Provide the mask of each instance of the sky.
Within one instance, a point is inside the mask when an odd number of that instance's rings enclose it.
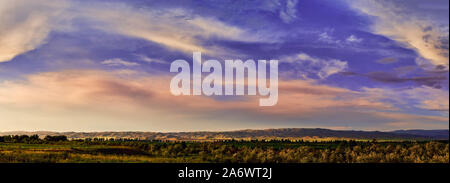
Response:
[[[190,131],[280,128],[325,128],[341,130],[375,130],[386,131],[402,129],[449,129],[449,0],[443,0],[388,0],[209,0],[168,0],[164,1],[122,0],[1,0],[0,5],[0,131],[163,131]],[[222,62],[227,59],[279,60],[279,98],[276,106],[262,107],[258,105],[259,96],[172,96],[169,87],[171,78],[177,73],[170,73],[170,65],[174,60],[183,59],[192,64],[192,52],[202,52],[203,60],[214,59]]]

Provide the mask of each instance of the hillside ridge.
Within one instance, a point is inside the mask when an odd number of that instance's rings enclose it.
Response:
[[[63,132],[41,131],[30,132],[24,131],[0,132],[0,135],[31,135],[38,134],[41,138],[50,135],[64,135],[71,139],[88,138],[129,138],[145,140],[214,140],[237,139],[265,139],[288,138],[309,138],[313,139],[324,138],[351,139],[386,139],[409,140],[449,140],[449,129],[439,130],[399,130],[386,132],[376,131],[341,130],[335,130],[320,128],[280,128],[278,129],[266,129],[258,130],[252,129],[229,131],[209,131],[187,132],[152,132],[130,131],[116,132],[112,131],[98,132]]]

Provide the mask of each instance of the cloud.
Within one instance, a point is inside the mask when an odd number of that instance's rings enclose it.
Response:
[[[220,48],[208,47],[203,47],[203,40],[209,38],[218,38],[230,40],[248,41],[246,42],[260,41],[260,37],[255,34],[251,34],[244,30],[235,26],[224,23],[211,17],[203,17],[198,15],[194,15],[183,9],[163,9],[137,8],[121,3],[93,3],[88,6],[83,5],[79,5],[80,9],[79,15],[92,23],[95,28],[104,31],[143,39],[157,43],[171,49],[188,53],[195,51],[200,51],[204,53],[214,53]]]
[[[320,78],[320,79],[324,79],[330,76],[344,71],[348,69],[348,65],[346,61],[344,61],[337,59],[323,59],[311,56],[304,53],[300,53],[295,55],[282,58],[280,61],[282,63],[288,63],[295,66],[294,68],[301,76],[305,76],[309,74],[313,74]]]
[[[329,35],[334,31],[332,30],[330,31],[331,33],[327,32],[322,32],[324,33],[319,34],[319,38],[318,40],[322,42],[324,42],[330,44],[338,44],[342,41],[335,39],[333,36]]]
[[[343,46],[338,44],[343,43],[352,44],[359,43],[360,43],[364,40],[352,34],[343,40],[340,40],[336,38],[333,36],[334,30],[335,29],[328,29],[324,32],[320,32],[322,33],[318,34],[318,41],[330,44],[336,44],[339,46]]]
[[[359,43],[363,41],[363,39],[361,38],[359,38],[354,35],[350,35],[346,40],[346,42],[351,43]]]
[[[212,39],[236,40],[244,42],[273,41],[264,39],[262,35],[223,22],[212,17],[205,17],[191,13],[191,11],[179,8],[168,8],[156,9],[143,7],[139,8],[123,3],[117,2],[113,3],[107,2],[85,2],[66,0],[56,2],[51,0],[38,0],[31,2],[23,0],[7,0],[0,2],[0,62],[8,61],[16,56],[32,50],[45,43],[50,32],[55,31],[64,32],[76,30],[81,23],[84,29],[95,29],[110,33],[147,40],[161,45],[173,51],[179,51],[190,54],[194,51],[212,54],[220,54],[224,50],[218,46],[205,46],[205,40]]]
[[[418,87],[405,89],[399,89],[377,88],[362,88],[362,92],[378,100],[392,100],[396,103],[400,105],[405,105],[408,107],[415,107],[421,109],[432,111],[436,111],[445,112],[448,116],[449,104],[449,95],[448,91],[446,91],[427,86],[422,86]]]
[[[110,66],[125,66],[129,67],[134,66],[139,66],[140,64],[133,62],[125,61],[119,58],[116,58],[112,59],[104,60],[104,61],[100,63],[102,64]]]
[[[397,129],[424,129],[424,126],[426,126],[426,129],[440,129],[445,128],[445,125],[448,125],[448,117],[434,116],[422,115],[412,114],[398,113],[382,112],[378,112],[373,114],[374,115],[388,120],[390,121],[385,124],[385,128],[388,130]]]
[[[416,107],[423,109],[434,111],[438,111],[449,112],[449,92],[438,89],[437,89],[430,87],[425,86],[423,87],[419,87],[408,90],[405,93],[412,98],[419,100],[418,104],[416,104]]]
[[[448,71],[449,62],[448,35],[448,8],[445,12],[447,18],[446,23],[442,18],[441,11],[436,11],[436,9],[430,10],[430,7],[435,7],[434,5],[441,4],[448,4],[448,1],[425,2],[421,1],[410,1],[406,2],[396,1],[388,1],[380,0],[374,1],[367,0],[363,1],[347,1],[355,8],[368,15],[376,17],[375,22],[376,22],[373,28],[376,33],[384,35],[403,44],[406,47],[414,49],[424,60],[434,65],[444,65]],[[432,5],[434,6],[422,6],[424,5]]]
[[[431,87],[438,88],[442,88],[442,86],[446,81],[447,83],[447,76],[440,74],[430,74],[423,76],[405,77],[401,77],[397,75],[397,73],[386,72],[382,71],[377,71],[379,72],[370,72],[364,75],[376,81],[387,83],[399,83],[410,82],[414,82],[420,85],[430,86]]]
[[[399,60],[397,58],[389,57],[385,57],[387,58],[383,58],[376,61],[377,63],[384,64],[390,64],[395,63]]]
[[[415,65],[408,65],[406,66],[402,66],[394,68],[394,72],[397,73],[397,76],[405,76],[410,74],[414,74],[416,72],[421,68]]]
[[[143,73],[120,71],[109,72],[94,70],[67,70],[65,71],[40,73],[27,76],[24,80],[6,80],[0,84],[0,113],[2,117],[0,123],[7,129],[28,129],[32,128],[43,129],[71,130],[75,128],[95,130],[161,130],[166,131],[175,129],[180,130],[205,130],[229,128],[260,127],[269,124],[274,127],[286,124],[321,126],[333,126],[352,123],[352,127],[371,126],[376,128],[388,122],[401,121],[396,116],[376,115],[377,111],[393,113],[398,115],[403,114],[397,106],[409,101],[416,101],[414,106],[428,110],[448,109],[448,93],[431,88],[424,87],[406,91],[399,93],[393,90],[374,88],[365,88],[360,91],[356,91],[324,85],[311,80],[307,81],[293,80],[279,82],[279,100],[276,106],[264,108],[258,106],[259,96],[245,96],[238,99],[234,98],[223,98],[200,96],[174,96],[169,93],[170,76],[153,76]],[[410,117],[418,120],[426,118],[430,123],[439,122],[448,117],[425,117],[421,115]],[[24,113],[28,114],[34,118],[27,118]],[[24,124],[23,128],[18,128],[18,124]]]
[[[136,56],[141,60],[148,63],[157,63],[162,64],[166,64],[168,63],[162,60],[150,58],[146,56],[141,54],[137,54]]]
[[[286,2],[286,6],[280,10],[279,15],[283,22],[285,23],[289,23],[293,21],[297,18],[297,11],[296,6],[298,2],[298,0],[287,0]]]
[[[60,30],[68,28],[66,23],[64,22],[71,18],[63,13],[68,6],[67,1],[63,0],[59,1],[43,0],[35,0],[31,1],[25,0],[2,0],[0,3],[0,62],[4,62],[12,59],[16,56],[36,48],[44,43],[49,33],[53,30],[58,29]]]

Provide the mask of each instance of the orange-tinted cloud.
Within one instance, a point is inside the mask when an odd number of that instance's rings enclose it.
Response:
[[[277,105],[270,107],[259,107],[258,102],[259,98],[265,96],[217,97],[195,96],[174,96],[169,93],[170,76],[153,76],[132,71],[122,70],[111,72],[92,70],[69,70],[64,71],[41,73],[30,75],[25,80],[6,81],[0,84],[0,104],[2,119],[1,124],[13,128],[15,123],[36,127],[50,125],[58,121],[69,128],[115,129],[135,129],[139,126],[149,129],[191,129],[192,125],[207,124],[212,126],[195,126],[195,129],[209,128],[218,129],[225,128],[229,124],[239,121],[239,125],[232,128],[246,128],[246,123],[253,124],[261,120],[276,120],[280,122],[292,120],[302,123],[301,119],[309,120],[325,116],[332,118],[336,116],[347,116],[341,120],[349,120],[353,116],[347,114],[371,114],[374,118],[389,122],[404,121],[398,118],[399,113],[397,108],[390,102],[385,102],[376,89],[357,91],[317,84],[313,81],[304,81],[296,80],[279,82],[279,100]],[[375,115],[377,111],[392,111],[394,115]],[[449,117],[425,117],[429,120],[440,121]],[[17,118],[21,113],[30,114],[29,118]],[[422,119],[418,114],[409,118]],[[273,121],[272,125],[277,127],[277,122]],[[224,119],[217,118],[219,113]],[[323,127],[327,122],[323,124],[316,124]],[[85,127],[93,124],[95,127]],[[29,125],[30,120],[35,122]],[[338,124],[328,124],[334,126]]]

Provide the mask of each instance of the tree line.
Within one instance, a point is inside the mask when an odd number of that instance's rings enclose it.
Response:
[[[121,139],[105,138],[80,139],[70,140],[65,136],[48,136],[41,138],[36,135],[14,135],[12,136],[0,136],[0,143],[17,143],[44,144],[42,153],[31,154],[36,150],[28,152],[22,149],[15,150],[13,154],[8,154],[9,150],[2,153],[2,148],[8,150],[8,145],[0,147],[0,161],[29,162],[75,162],[82,161],[87,155],[110,161],[122,160],[126,157],[143,157],[149,159],[177,160],[177,162],[208,162],[231,163],[381,163],[385,162],[394,163],[406,162],[415,163],[449,163],[449,141],[407,141],[387,142],[374,140],[368,141],[342,140],[320,141],[286,140],[229,140],[209,142],[190,142],[178,141],[174,142],[155,140]],[[50,149],[59,144],[68,145],[72,148],[60,152],[44,151]],[[79,156],[84,158],[71,159]],[[77,147],[89,147],[88,149]]]
[[[47,135],[42,139],[37,135],[30,135],[32,136],[24,135],[8,135],[6,136],[0,136],[0,142],[20,143],[36,143],[49,142],[68,141],[68,140],[67,136],[62,135],[54,136]]]

